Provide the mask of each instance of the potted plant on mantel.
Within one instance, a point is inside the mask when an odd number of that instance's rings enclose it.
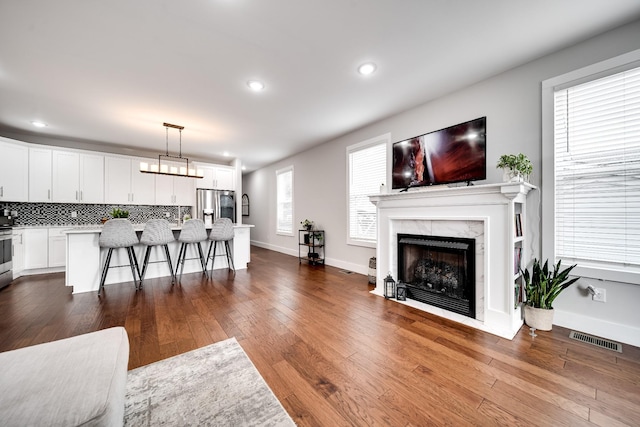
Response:
[[[577,265],[573,265],[560,272],[561,261],[554,265],[552,272],[548,269],[548,259],[541,268],[539,259],[534,259],[531,274],[526,270],[521,270],[524,281],[524,286],[526,297],[524,312],[525,323],[530,327],[544,331],[548,331],[552,329],[554,311],[552,305],[557,296],[565,289],[578,280],[579,277],[569,279],[570,271]]]
[[[520,153],[516,155],[512,154],[507,154],[500,156],[496,167],[503,170],[503,180],[506,182],[518,182],[527,181],[533,170],[532,164],[526,155]]]

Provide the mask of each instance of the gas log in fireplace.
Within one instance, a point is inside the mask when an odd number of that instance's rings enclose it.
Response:
[[[475,318],[475,239],[403,234],[398,234],[398,279],[407,285],[407,297],[428,304],[470,317]]]

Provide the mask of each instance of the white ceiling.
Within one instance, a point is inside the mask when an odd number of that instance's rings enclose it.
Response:
[[[402,111],[640,17],[640,0],[331,0],[0,0],[0,127],[10,133],[34,134],[65,140],[113,145],[112,150],[130,148],[157,153],[165,150],[165,122],[183,125],[183,155],[220,161],[224,150],[253,170]],[[377,73],[364,78],[356,72],[357,65],[370,60],[378,65]],[[245,84],[253,78],[265,82],[265,90],[255,94]],[[177,133],[170,133],[169,151],[177,151]],[[32,120],[45,121],[49,127],[39,130],[30,125]]]

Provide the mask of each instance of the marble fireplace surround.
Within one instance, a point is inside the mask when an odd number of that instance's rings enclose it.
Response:
[[[428,187],[402,193],[390,193],[370,196],[371,202],[376,205],[378,234],[377,249],[377,287],[371,292],[383,297],[383,282],[388,272],[397,280],[397,234],[401,233],[437,236],[475,238],[476,262],[476,319],[410,299],[398,302],[511,340],[523,324],[521,310],[513,308],[513,236],[513,201],[517,198],[523,201],[532,186],[520,183],[501,183],[463,187]]]

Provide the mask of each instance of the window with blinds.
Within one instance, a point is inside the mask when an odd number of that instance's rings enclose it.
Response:
[[[555,210],[555,253],[557,258],[584,266],[634,272],[640,272],[640,67],[587,82],[555,90],[553,95],[554,109]]]
[[[276,171],[276,203],[277,207],[276,218],[276,232],[282,234],[293,235],[293,166]]]
[[[369,195],[379,193],[381,183],[386,185],[387,153],[388,137],[387,136],[351,146],[347,148],[348,180],[348,211],[349,243],[370,246],[374,246],[377,239],[376,208],[369,200]]]

